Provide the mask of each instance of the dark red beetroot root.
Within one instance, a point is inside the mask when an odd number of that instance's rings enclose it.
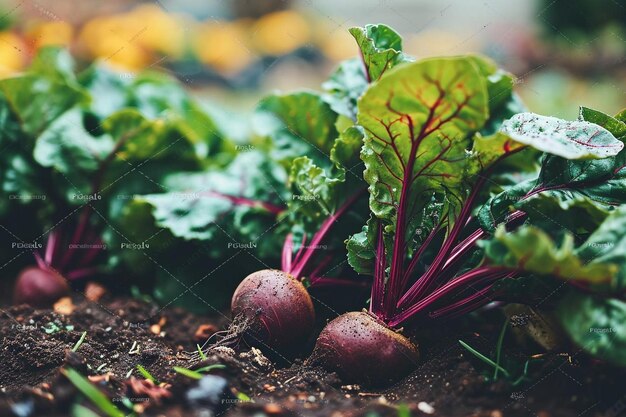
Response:
[[[14,294],[14,304],[28,304],[34,307],[49,307],[60,298],[69,293],[70,288],[65,279],[58,273],[50,269],[44,269],[36,267],[30,267],[23,270],[19,275],[15,285]]]
[[[376,318],[366,312],[351,312],[342,315],[331,321],[323,330],[319,336],[311,359],[322,364],[329,370],[337,372],[344,382],[355,383],[368,386],[384,386],[400,379],[415,369],[419,359],[418,347],[405,337],[387,326]]]
[[[290,275],[282,271],[269,269],[255,272],[246,277],[237,288],[232,298],[231,310],[234,317],[245,316],[251,332],[256,339],[273,348],[284,350],[291,348],[305,341],[314,328],[315,315],[312,301],[305,287],[300,282]]]

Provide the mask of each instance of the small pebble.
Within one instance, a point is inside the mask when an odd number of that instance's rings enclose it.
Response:
[[[422,402],[424,401],[417,403],[417,408],[421,411],[426,414],[434,414],[435,410],[431,405],[426,402]]]

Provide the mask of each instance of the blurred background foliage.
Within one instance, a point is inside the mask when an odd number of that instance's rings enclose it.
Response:
[[[465,0],[442,2],[431,0],[243,0],[199,1],[195,0],[109,1],[3,0],[0,4],[0,77],[10,76],[26,67],[38,48],[47,45],[66,45],[83,63],[101,59],[123,78],[132,78],[136,72],[150,68],[165,71],[180,79],[199,97],[244,111],[250,110],[261,95],[273,90],[318,86],[338,61],[356,55],[356,46],[346,29],[368,23],[385,23],[395,28],[404,36],[406,52],[419,57],[477,52],[489,55],[518,77],[518,90],[531,109],[539,113],[569,118],[575,118],[579,102],[610,113],[624,105],[626,92],[626,4],[619,0],[536,0],[520,2]]]

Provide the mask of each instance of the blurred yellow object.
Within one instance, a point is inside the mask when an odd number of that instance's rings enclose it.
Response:
[[[26,37],[34,48],[39,48],[50,45],[67,46],[71,43],[74,31],[72,26],[66,22],[60,21],[49,21],[45,22],[39,22],[32,26],[26,33]]]
[[[251,32],[251,37],[256,49],[262,53],[269,55],[283,55],[293,51],[311,41],[311,29],[307,20],[301,15],[293,11],[281,11],[268,14],[260,18],[253,26]]]
[[[248,46],[246,29],[247,25],[245,21],[238,21],[230,23],[216,21],[198,25],[195,32],[193,44],[193,48],[199,60],[203,63],[212,66],[217,70],[223,73],[232,72],[238,72],[247,66],[254,60],[255,56]]]
[[[337,28],[331,32],[326,32],[318,34],[320,47],[325,55],[332,61],[340,61],[357,56],[358,56],[358,47],[354,38],[347,30],[343,30],[343,28]]]
[[[12,32],[0,32],[0,77],[4,78],[13,74],[21,70],[28,58],[27,46],[19,36]]]
[[[119,68],[127,70],[138,70],[150,64],[151,55],[144,48],[138,40],[145,31],[145,26],[137,25],[137,20],[127,15],[112,16],[96,18],[87,23],[80,34],[79,39],[82,45],[93,58],[100,58]]]
[[[145,31],[138,38],[138,42],[144,46],[152,50],[161,52],[175,58],[182,56],[184,49],[185,34],[187,23],[173,15],[164,12],[163,9],[153,4],[147,4],[136,7],[128,16],[135,20],[138,27],[144,27]]]

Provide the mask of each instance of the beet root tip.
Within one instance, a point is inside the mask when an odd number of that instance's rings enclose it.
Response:
[[[246,277],[237,288],[232,298],[231,310],[234,317],[244,316],[248,323],[251,343],[261,342],[271,348],[284,351],[291,349],[306,341],[313,331],[315,316],[313,304],[311,298],[303,284],[287,273],[279,270],[271,270],[267,269],[255,272]]]
[[[311,360],[321,364],[330,371],[336,371],[345,383],[356,383],[367,386],[382,386],[390,384],[406,376],[415,369],[419,359],[419,352],[417,346],[408,339],[366,312],[352,312],[341,315],[327,324],[319,336],[312,356]]]

